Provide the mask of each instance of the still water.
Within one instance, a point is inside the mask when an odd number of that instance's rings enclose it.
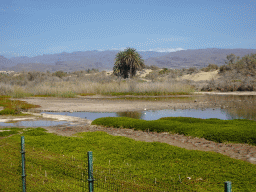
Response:
[[[63,115],[72,116],[94,120],[101,117],[129,117],[138,119],[151,120],[156,120],[162,117],[190,117],[206,119],[209,118],[216,118],[225,120],[238,119],[245,119],[256,120],[256,96],[204,96],[202,97],[194,98],[190,98],[191,102],[194,102],[195,98],[197,101],[211,102],[219,104],[220,106],[215,108],[197,109],[180,109],[158,110],[136,111],[125,112],[109,113],[83,112],[75,112],[71,113],[67,112],[41,112],[43,113],[59,115]],[[67,125],[71,126],[75,124],[65,121],[48,121],[40,120],[38,121],[22,121],[15,123],[4,123],[0,122],[0,126],[5,126],[20,127],[18,126],[35,127],[51,126],[60,125]],[[171,98],[158,98],[158,99],[169,101]],[[152,98],[151,98],[151,100],[157,100]]]
[[[105,113],[83,112],[75,112],[71,113],[67,112],[44,112],[42,113],[57,115],[64,115],[77,117],[84,118],[92,120],[94,120],[101,117],[129,117],[138,119],[149,120],[156,120],[162,117],[190,117],[206,119],[211,118],[216,118],[225,120],[234,119],[232,116],[225,111],[221,109],[218,109],[208,108],[203,110],[201,109],[187,109],[181,110],[183,109],[169,110],[153,110],[141,111],[119,112]]]
[[[82,118],[86,118],[92,120],[102,117],[130,117],[138,119],[150,120],[154,120],[158,119],[162,117],[190,117],[206,119],[211,118],[216,118],[225,120],[238,119],[245,119],[256,120],[256,96],[220,96],[222,95],[214,96],[205,96],[191,99],[193,103],[196,98],[198,102],[199,101],[210,102],[215,103],[221,105],[215,108],[197,109],[183,109],[158,110],[137,111],[127,112],[107,113],[85,112],[75,112],[71,113],[67,112],[44,112],[42,113],[61,115],[73,116]],[[161,98],[161,100],[170,100],[170,98]]]

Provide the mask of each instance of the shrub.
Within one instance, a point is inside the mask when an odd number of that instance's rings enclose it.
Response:
[[[161,69],[158,67],[153,65],[147,66],[146,64],[145,69],[157,70]]]
[[[217,70],[219,69],[218,65],[214,64],[210,64],[206,67],[201,69],[201,71],[207,72]]]
[[[121,128],[119,127],[128,128],[133,128],[136,130],[160,132],[168,132],[182,134],[195,137],[203,138],[217,142],[223,142],[246,143],[256,145],[256,122],[252,120],[239,119],[233,120],[208,119],[203,119],[184,117],[173,117],[161,118],[158,120],[149,121],[124,117],[107,117],[103,118],[99,118],[93,121],[91,125],[104,125],[102,126]]]
[[[57,71],[52,74],[52,75],[56,76],[60,78],[67,76],[67,72],[59,71]]]

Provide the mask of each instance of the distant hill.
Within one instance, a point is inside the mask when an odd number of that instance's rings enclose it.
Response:
[[[5,69],[11,66],[14,66],[16,64],[14,63],[10,60],[6,58],[5,57],[0,55],[0,69],[4,70]]]
[[[172,68],[181,68],[194,67],[201,68],[207,66],[209,65],[207,64],[215,64],[219,66],[224,65],[226,60],[227,62],[226,56],[233,53],[237,56],[242,57],[249,54],[253,53],[254,54],[256,53],[256,49],[224,49],[211,48],[207,49],[187,50],[176,51],[178,52],[172,52],[161,57],[155,58],[150,58],[144,61],[148,65],[153,65],[157,66],[161,68],[163,67]]]
[[[120,51],[113,51],[109,50],[105,51],[99,51],[95,50],[93,51],[82,51],[70,53],[62,52],[64,53],[42,55],[30,58],[28,57],[16,57],[8,59],[3,56],[0,56],[0,70],[25,71],[48,71],[52,72],[60,70],[69,72],[89,69],[93,68],[101,70],[112,70],[115,62],[116,54]],[[225,64],[226,56],[232,53],[238,56],[242,57],[248,54],[256,53],[256,49],[224,49],[210,48],[209,49],[183,50],[169,53],[171,52],[138,51],[138,52],[144,60],[146,65],[153,65],[157,66],[161,68],[165,67],[168,68],[179,68],[194,67],[201,68],[208,65],[209,63],[214,64],[221,65]]]

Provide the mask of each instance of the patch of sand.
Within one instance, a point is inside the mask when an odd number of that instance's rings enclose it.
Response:
[[[243,91],[227,92],[217,92],[211,91],[213,92],[194,92],[194,94],[198,94],[209,95],[249,95],[247,96],[252,95],[256,95],[256,91]]]
[[[149,69],[145,69],[142,71],[138,71],[138,73],[140,73],[139,77],[141,78],[145,78],[146,75],[153,71],[154,70]]]
[[[218,74],[219,71],[217,69],[216,71],[206,72],[202,72],[204,71],[195,74],[189,75],[190,74],[186,75],[185,75],[178,79],[179,80],[187,80],[200,81],[204,81],[208,80],[208,81],[212,79],[216,79],[215,80],[219,78],[220,76]]]
[[[39,111],[60,112],[67,112],[71,111],[76,112],[116,112],[137,111],[152,110],[171,109],[178,108],[182,109],[191,108],[195,108],[201,106],[206,107],[207,103],[203,102],[195,102],[192,100],[187,100],[187,101],[183,99],[177,102],[172,100],[166,101],[154,101],[136,100],[132,100],[118,99],[115,97],[109,97],[103,98],[105,97],[89,96],[91,97],[83,96],[85,97],[73,98],[41,98],[37,97],[33,98],[33,97],[29,98],[19,99],[17,100],[25,101],[31,104],[40,105]],[[117,100],[112,100],[115,99]],[[11,99],[14,100],[16,99]]]

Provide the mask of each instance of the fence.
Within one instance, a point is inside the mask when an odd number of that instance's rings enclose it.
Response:
[[[16,158],[10,157],[5,158],[10,159],[11,167],[10,171],[2,170],[6,172],[6,174],[11,176],[4,179],[13,179],[13,186],[6,186],[7,191],[30,191],[90,191],[88,192],[97,191],[141,191],[163,192],[172,191],[190,191],[184,186],[178,185],[173,182],[156,178],[153,180],[146,178],[142,178],[137,175],[131,175],[127,170],[111,167],[111,163],[109,159],[109,167],[107,168],[93,165],[93,157],[91,151],[87,152],[87,156],[80,159],[73,157],[59,156],[51,152],[41,155],[44,151],[35,150],[29,146],[30,148],[29,153],[26,153],[26,159],[25,156],[25,140],[23,135],[21,138],[21,165],[18,169],[14,168],[13,163],[18,163],[18,159],[17,150],[18,152],[17,144],[13,143],[14,150],[9,152]],[[224,192],[231,192],[231,182],[228,181],[224,183]],[[21,180],[17,178],[17,173],[21,174]],[[19,190],[17,190],[17,185],[19,185]],[[51,169],[53,165],[55,169]],[[19,157],[19,163],[20,161],[20,155]]]

